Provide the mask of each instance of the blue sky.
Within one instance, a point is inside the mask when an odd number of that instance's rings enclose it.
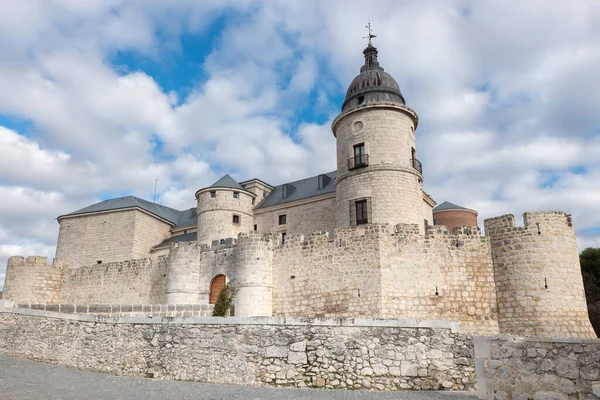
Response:
[[[159,203],[182,209],[194,206],[194,192],[228,172],[240,180],[257,177],[274,185],[335,169],[335,142],[329,126],[341,108],[347,86],[360,69],[368,19],[373,24],[381,65],[397,79],[408,105],[418,112],[417,149],[424,170],[426,191],[439,203],[445,200],[478,210],[480,225],[485,218],[510,213],[520,216],[524,211],[563,210],[573,214],[580,248],[600,245],[600,97],[600,25],[600,6],[597,1],[576,0],[567,9],[552,1],[404,1],[230,0],[216,1],[172,0],[35,0],[3,3],[0,30],[0,281],[9,255],[54,255],[58,226],[55,217],[112,196],[131,194],[151,200],[157,178]]]

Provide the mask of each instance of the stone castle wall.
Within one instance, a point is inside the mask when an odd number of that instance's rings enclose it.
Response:
[[[126,260],[149,257],[150,249],[165,239],[170,236],[170,225],[151,216],[139,210],[116,210],[111,212],[71,217],[61,219],[56,254],[56,258],[64,261],[72,268],[88,265],[99,261],[103,263],[118,262]]]
[[[516,227],[513,214],[490,219],[484,221],[486,233],[490,238],[498,303],[498,312],[500,331],[527,336],[592,338],[596,337],[589,320],[584,292],[574,229],[571,222],[571,217],[561,212],[524,213],[524,227]]]
[[[324,231],[333,232],[335,229],[335,200],[334,195],[314,200],[287,205],[284,204],[276,207],[271,207],[267,210],[259,209],[255,211],[255,221],[258,233],[278,233],[285,232],[289,235],[294,234],[302,234],[307,236],[316,231]],[[279,215],[286,214],[287,223],[283,225],[279,225]]]
[[[60,293],[60,303],[83,304],[160,304],[165,302],[166,270],[167,259],[163,256],[155,260],[148,258],[102,264],[90,265],[74,269],[65,268]]]
[[[456,228],[452,234],[443,226],[430,227],[426,236],[419,235],[416,225],[398,225],[396,234],[383,237],[381,253],[383,312],[381,318],[416,318],[454,320],[459,322],[463,331],[484,334],[499,334],[495,284],[493,278],[493,269],[488,239],[480,237],[480,229],[467,227]]]
[[[8,260],[3,292],[3,299],[21,303],[31,303],[35,304],[44,303],[58,303],[60,299],[60,290],[63,273],[63,267],[60,262],[53,264],[47,264],[47,257],[31,256],[26,258],[19,256],[12,256]]]
[[[343,317],[366,316],[377,318],[382,314],[381,291],[381,281],[379,241],[386,227],[378,225],[363,226],[336,230],[334,234],[323,232],[314,233],[305,239],[301,234],[287,238],[283,246],[276,240],[274,252],[273,267],[274,278],[273,309],[274,315],[286,315],[316,317]]]
[[[34,310],[4,309],[0,314],[0,352],[5,355],[23,357],[70,367],[119,375],[146,376],[163,379],[191,380],[205,382],[297,387],[310,387],[389,390],[416,389],[472,390],[475,385],[472,337],[457,333],[451,322],[347,320],[320,320],[284,318],[128,318],[102,319],[89,315],[70,315]]]

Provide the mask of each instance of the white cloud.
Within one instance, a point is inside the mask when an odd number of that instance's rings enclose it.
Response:
[[[0,194],[3,201],[0,213],[0,249],[45,252],[55,244],[56,216],[92,203],[105,193],[131,193],[150,199],[158,178],[158,201],[181,209],[194,206],[193,193],[228,172],[240,180],[256,177],[275,184],[335,169],[335,143],[329,124],[339,111],[339,98],[362,64],[363,27],[369,17],[373,23],[382,66],[397,79],[409,106],[419,112],[418,155],[425,168],[425,189],[439,201],[447,200],[480,210],[481,219],[504,213],[519,214],[527,210],[559,209],[573,213],[577,229],[600,226],[597,205],[600,198],[600,109],[598,72],[600,59],[600,3],[582,0],[561,8],[542,0],[490,2],[459,0],[445,2],[380,0],[367,3],[360,1],[222,1],[114,0],[100,1],[34,0],[4,3],[0,23],[0,113],[28,122],[27,128],[0,128]],[[179,93],[167,92],[149,72],[135,66],[124,68],[110,65],[115,54],[131,54],[167,68],[161,59],[181,57],[180,36],[185,33],[211,41],[212,50],[201,66],[203,80],[185,83],[190,90]],[[580,246],[598,243],[600,235],[592,232],[580,235]],[[303,120],[305,113],[315,112],[324,123]],[[213,38],[209,31],[222,23],[225,28]]]

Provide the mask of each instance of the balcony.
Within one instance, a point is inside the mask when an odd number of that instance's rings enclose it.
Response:
[[[357,155],[348,159],[348,170],[352,170],[354,169],[368,166],[369,157],[366,153],[361,155]]]
[[[413,168],[414,168],[420,172],[422,175],[422,165],[420,161],[414,158],[412,159],[411,160],[412,164]]]

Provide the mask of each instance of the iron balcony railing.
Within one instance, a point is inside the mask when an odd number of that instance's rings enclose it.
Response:
[[[422,174],[422,165],[420,161],[414,158],[412,160],[411,158],[413,168],[415,168],[417,170]]]
[[[348,170],[351,170],[357,168],[364,167],[368,166],[369,157],[366,153],[361,155],[357,155],[348,159]]]

